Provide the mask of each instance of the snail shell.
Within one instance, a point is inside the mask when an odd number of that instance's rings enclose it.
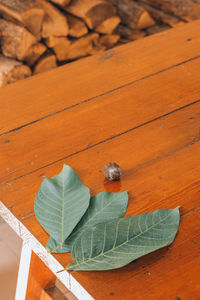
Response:
[[[120,166],[114,162],[109,162],[109,163],[105,165],[104,169],[104,173],[107,180],[108,179],[110,181],[115,181],[119,180],[122,172]]]

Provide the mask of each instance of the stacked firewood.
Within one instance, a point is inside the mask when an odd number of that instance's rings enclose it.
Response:
[[[200,17],[200,0],[88,0],[0,0],[0,44],[1,48],[0,52],[0,87],[16,80],[54,68],[58,65],[70,62],[78,58],[98,53],[121,43],[132,41],[177,25]]]

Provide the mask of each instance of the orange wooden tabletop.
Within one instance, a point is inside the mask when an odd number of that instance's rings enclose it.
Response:
[[[52,176],[60,172],[64,163],[72,166],[83,181],[94,193],[105,190],[112,191],[129,190],[129,203],[127,216],[162,208],[174,208],[180,204],[181,222],[177,237],[172,245],[141,258],[125,267],[116,270],[103,272],[73,272],[72,274],[94,299],[137,300],[174,300],[177,296],[184,300],[200,300],[200,294],[200,128],[200,21],[197,21],[109,50],[102,54],[85,59],[7,86],[0,90],[0,199],[44,246],[49,238],[36,219],[33,212],[34,198],[44,176]],[[103,168],[108,161],[116,161],[123,168],[123,175],[120,182],[108,183],[104,181]],[[64,266],[71,260],[70,254],[55,254],[56,259]]]

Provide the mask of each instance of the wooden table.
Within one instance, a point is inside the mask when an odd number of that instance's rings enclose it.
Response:
[[[129,190],[129,203],[127,216],[162,208],[174,208],[180,204],[181,220],[178,236],[171,246],[148,255],[120,269],[103,272],[62,272],[59,277],[80,300],[86,299],[161,300],[187,299],[200,300],[200,142],[200,21],[196,21],[108,51],[101,55],[90,57],[0,89],[0,185],[1,214],[24,240],[25,246],[31,247],[41,259],[55,272],[70,261],[70,254],[46,255],[45,249],[39,243],[45,246],[48,236],[37,221],[33,212],[34,198],[44,177],[50,177],[60,172],[64,163],[73,167],[86,185],[91,188],[93,194],[104,190],[113,191]],[[104,182],[103,167],[109,161],[116,161],[123,168],[123,175],[120,182],[108,183]]]

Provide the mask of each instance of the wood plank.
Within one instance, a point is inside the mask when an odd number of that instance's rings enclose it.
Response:
[[[55,286],[53,287],[51,287],[42,291],[42,294],[40,300],[68,300],[68,298]]]
[[[34,252],[32,252],[31,259],[29,275],[27,288],[26,299],[29,300],[36,300],[40,299],[41,296],[44,288],[52,286],[55,284],[56,277],[55,275]]]
[[[0,137],[1,158],[0,181],[2,183],[35,170],[53,162],[68,157],[77,152],[82,151],[97,144],[121,134],[126,131],[133,129],[143,124],[161,116],[169,113],[193,102],[198,101],[200,93],[199,76],[200,58],[180,66],[139,82],[113,93],[75,107],[62,113],[40,121],[22,129]]]
[[[41,295],[40,300],[52,300],[52,297],[47,294],[45,290],[43,290]]]
[[[170,207],[180,205],[185,201],[184,212],[194,208],[199,205],[199,189],[200,167],[199,155],[200,147],[198,142],[200,137],[198,123],[199,125],[200,103],[191,106],[158,120],[104,143],[68,158],[61,162],[57,163],[14,181],[0,186],[0,198],[7,206],[12,208],[13,213],[18,219],[23,219],[29,216],[33,213],[33,205],[35,196],[44,176],[51,177],[60,172],[63,163],[68,164],[74,168],[84,183],[92,189],[95,193],[105,189],[109,191],[120,191],[128,189],[130,196],[130,203],[129,210],[135,214],[135,203],[138,207],[138,212],[145,211],[146,207],[150,207],[158,201],[165,201],[162,199],[169,198]],[[109,161],[116,161],[122,168],[123,174],[120,182],[104,183],[103,167]],[[131,210],[131,202],[134,206],[134,211]],[[180,204],[179,200],[179,196],[182,200]],[[179,173],[181,168],[182,174]]]
[[[0,90],[0,98],[1,104],[0,117],[1,123],[0,130],[0,134],[34,121],[81,102],[92,98],[109,91],[138,80],[146,76],[156,73],[199,55],[200,37],[199,38],[200,21],[196,21],[182,27],[174,29],[132,43],[107,51],[101,55],[94,56],[59,68],[53,71],[49,71],[47,75],[40,74],[34,77],[6,87]]]

